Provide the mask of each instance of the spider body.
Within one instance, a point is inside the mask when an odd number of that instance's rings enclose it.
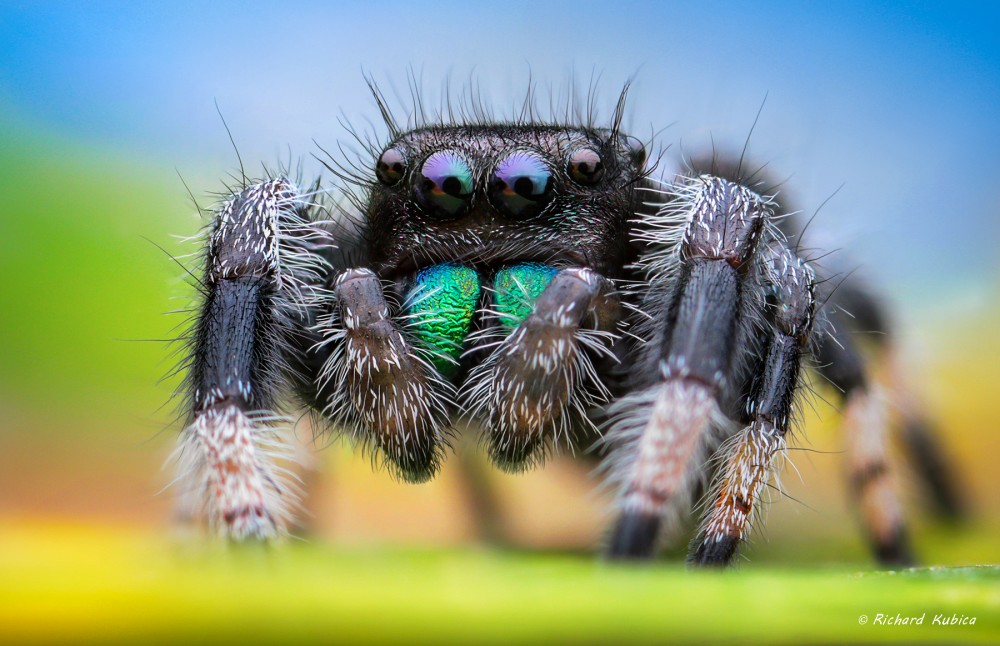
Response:
[[[617,517],[607,549],[611,557],[651,557],[662,527],[690,508],[697,487],[710,486],[710,503],[690,556],[695,564],[728,564],[748,532],[753,512],[790,429],[803,364],[816,354],[825,358],[817,368],[843,388],[849,428],[872,437],[854,462],[857,488],[875,551],[888,563],[909,559],[902,517],[888,481],[877,401],[869,389],[862,358],[823,307],[831,298],[789,236],[776,226],[777,202],[757,191],[738,169],[694,172],[667,183],[650,177],[643,145],[619,131],[617,116],[609,128],[527,124],[444,125],[402,132],[390,123],[391,140],[373,155],[371,175],[357,179],[350,207],[324,203],[317,194],[305,195],[284,177],[247,182],[218,209],[209,234],[202,287],[204,300],[191,344],[189,380],[191,418],[182,447],[193,496],[218,531],[234,540],[279,535],[288,518],[290,491],[271,460],[284,450],[275,413],[292,395],[383,458],[395,475],[415,483],[432,478],[445,456],[455,420],[468,419],[482,428],[488,455],[499,468],[516,471],[537,465],[555,447],[597,448],[618,491]],[[850,287],[844,293],[875,312],[878,306],[863,291]]]

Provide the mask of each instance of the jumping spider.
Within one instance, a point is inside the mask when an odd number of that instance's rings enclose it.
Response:
[[[355,437],[405,481],[422,482],[436,475],[459,418],[479,423],[490,459],[502,470],[519,471],[538,464],[558,444],[592,450],[604,459],[606,476],[617,488],[617,514],[606,549],[611,558],[653,557],[662,525],[689,511],[700,487],[708,487],[703,521],[689,552],[691,564],[728,565],[745,538],[774,464],[785,448],[806,362],[841,393],[852,483],[871,545],[881,563],[900,564],[911,560],[901,508],[887,477],[885,415],[852,332],[886,329],[879,304],[852,281],[828,280],[803,257],[796,218],[738,161],[714,158],[669,181],[654,178],[644,144],[620,131],[621,103],[608,127],[478,119],[400,129],[379,101],[390,132],[388,143],[373,150],[367,173],[329,167],[354,185],[344,200],[328,200],[318,186],[304,192],[284,175],[243,182],[219,207],[208,230],[200,308],[192,331],[188,368],[190,419],[181,442],[192,496],[198,498],[212,527],[232,539],[271,538],[285,531],[291,495],[272,459],[286,450],[276,409],[291,397]],[[959,506],[921,415],[911,408],[903,425],[919,467],[946,512]]]

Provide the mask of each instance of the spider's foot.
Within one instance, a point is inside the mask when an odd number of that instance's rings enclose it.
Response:
[[[885,541],[880,540],[873,543],[873,548],[876,559],[880,565],[891,569],[912,567],[917,564],[917,560],[912,552],[906,532],[902,527],[897,527]]]
[[[606,551],[607,557],[614,560],[646,560],[654,558],[661,522],[661,518],[656,514],[638,511],[631,511],[621,515],[613,529],[611,538]]]
[[[692,566],[707,567],[724,567],[730,565],[737,553],[740,543],[739,536],[718,535],[712,538],[699,538],[693,550],[688,557],[688,564]]]

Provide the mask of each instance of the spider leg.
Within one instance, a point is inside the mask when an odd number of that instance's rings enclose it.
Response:
[[[182,434],[179,456],[182,467],[182,496],[202,500],[210,526],[231,539],[273,538],[284,530],[295,495],[274,459],[291,458],[292,448],[281,436],[281,421],[274,411],[291,377],[288,362],[299,320],[306,315],[309,293],[325,267],[316,237],[321,234],[310,223],[311,206],[288,179],[282,177],[253,184],[232,196],[217,212],[209,235],[203,284],[204,302],[194,328],[190,350],[188,382],[191,421]]]
[[[808,353],[815,308],[815,276],[810,267],[783,245],[772,244],[765,255],[769,265],[768,280],[775,305],[769,309],[773,325],[761,365],[757,367],[747,406],[749,423],[737,437],[726,458],[712,506],[708,510],[697,539],[692,543],[689,564],[725,566],[731,562],[741,542],[749,534],[752,515],[761,489],[771,476],[773,459],[784,450],[786,435],[790,427],[802,359]]]
[[[965,509],[953,464],[948,460],[936,429],[917,396],[905,369],[901,365],[899,348],[894,347],[894,327],[875,296],[856,281],[848,277],[828,298],[828,310],[836,327],[857,334],[863,334],[872,341],[868,354],[872,364],[884,364],[875,376],[883,386],[898,415],[894,415],[891,425],[914,468],[914,472],[930,498],[934,509],[941,517],[954,521],[965,516]]]
[[[851,469],[855,492],[862,504],[862,515],[879,559],[887,563],[906,563],[909,559],[900,507],[890,483],[886,426],[898,433],[898,438],[939,515],[952,520],[963,517],[964,507],[958,479],[930,420],[898,366],[893,327],[879,299],[869,292],[856,276],[833,281],[833,274],[817,266],[819,293],[816,301],[823,304],[818,318],[826,321],[813,336],[819,372],[841,390],[852,463]],[[748,168],[741,157],[719,158],[693,160],[693,165],[741,182],[741,168]],[[795,240],[797,250],[803,241],[804,227],[796,217],[785,216],[776,221],[789,240]],[[764,174],[754,185],[773,187],[766,192],[774,192],[778,186]],[[795,209],[784,203],[778,212],[793,213]],[[889,421],[890,408],[898,409],[899,416]],[[862,334],[869,343],[859,344],[853,340]],[[885,362],[889,364],[890,371],[874,369]],[[842,272],[849,274],[849,267],[841,267]]]
[[[968,511],[961,495],[958,479],[955,473],[953,464],[949,462],[939,439],[936,429],[921,411],[918,403],[911,399],[909,392],[899,396],[903,418],[899,430],[900,440],[919,477],[931,499],[934,509],[940,518],[950,521],[960,521],[967,516]]]
[[[664,516],[678,512],[688,501],[694,480],[702,473],[712,430],[728,426],[724,413],[742,368],[754,318],[762,310],[758,248],[770,218],[769,202],[742,186],[709,175],[686,180],[656,215],[643,223],[635,238],[652,244],[641,262],[649,278],[651,295],[643,304],[650,317],[639,363],[644,366],[631,394],[618,400],[611,408],[612,424],[608,439],[612,446],[609,465],[611,480],[619,484],[618,515],[607,551],[611,558],[651,558]]]
[[[427,358],[417,351],[399,318],[394,319],[392,309],[386,299],[380,279],[369,269],[348,269],[336,277],[327,311],[318,318],[319,348],[326,355],[317,379],[317,400],[323,403],[323,414],[354,432],[362,442],[373,442],[394,467],[397,475],[410,482],[422,482],[431,478],[439,468],[449,428],[449,402],[454,401],[453,387],[441,377]]]
[[[843,426],[846,438],[851,488],[860,506],[862,521],[877,559],[885,565],[910,565],[913,561],[901,505],[893,482],[888,451],[886,395],[866,371],[866,360],[852,338],[850,325],[840,312],[833,311],[828,314],[832,329],[822,339],[818,354],[820,372],[843,394]]]
[[[611,282],[590,269],[568,268],[559,271],[536,299],[530,314],[494,348],[488,358],[472,370],[463,393],[463,399],[472,416],[485,420],[489,455],[496,465],[506,470],[521,471],[532,458],[538,459],[547,441],[563,437],[571,444],[570,433],[581,424],[589,424],[588,410],[607,401],[610,395],[597,374],[588,351],[607,352],[603,344],[616,328],[619,316],[619,303]]]

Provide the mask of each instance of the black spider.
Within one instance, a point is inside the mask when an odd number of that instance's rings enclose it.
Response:
[[[884,409],[851,331],[886,329],[877,303],[855,284],[819,277],[799,253],[798,227],[766,189],[743,174],[737,161],[714,159],[669,182],[653,178],[643,144],[619,131],[620,107],[610,126],[470,122],[400,131],[387,116],[392,139],[370,161],[375,174],[353,176],[352,200],[328,203],[319,188],[304,193],[284,176],[244,183],[216,212],[208,237],[202,288],[205,299],[193,332],[189,372],[191,416],[181,448],[196,497],[214,528],[234,539],[274,537],[286,526],[292,494],[271,459],[287,451],[276,409],[292,395],[367,446],[406,481],[421,482],[436,474],[448,446],[453,421],[463,416],[481,424],[490,457],[502,470],[517,471],[536,464],[556,445],[596,449],[618,489],[618,514],[607,549],[611,557],[652,557],[662,525],[690,508],[699,488],[709,486],[707,511],[689,557],[694,564],[727,564],[750,529],[751,518],[792,425],[802,366],[809,361],[842,392],[853,483],[872,545],[884,564],[910,561],[901,510],[887,476]],[[903,427],[943,510],[956,513],[959,504],[922,418],[912,406]]]

